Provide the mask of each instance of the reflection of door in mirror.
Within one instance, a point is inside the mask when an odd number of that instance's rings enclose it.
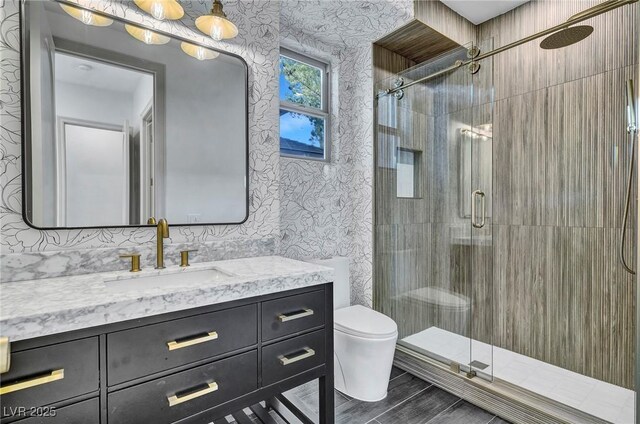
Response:
[[[129,219],[129,140],[128,123],[120,127],[77,121],[72,121],[60,118],[59,123],[61,130],[57,146],[58,156],[57,176],[58,186],[57,194],[58,206],[57,220],[59,226],[86,226],[98,222],[104,225],[115,222],[125,225]]]
[[[128,225],[144,223],[150,214],[153,197],[150,193],[150,182],[153,178],[153,108],[154,78],[151,74],[78,53],[67,50],[55,51],[54,59],[55,77],[55,114],[57,118],[56,163],[45,163],[45,167],[54,167],[57,182],[53,196],[56,200],[55,217],[51,218],[56,226],[65,227]]]

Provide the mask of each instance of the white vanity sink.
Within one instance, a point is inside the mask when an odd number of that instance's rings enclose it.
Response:
[[[177,272],[168,271],[164,273],[153,275],[145,275],[133,276],[129,278],[105,280],[105,284],[109,289],[128,290],[136,290],[158,288],[168,287],[182,285],[197,285],[201,283],[221,281],[234,277],[234,275],[220,270],[216,268],[209,268],[211,269],[181,271]]]

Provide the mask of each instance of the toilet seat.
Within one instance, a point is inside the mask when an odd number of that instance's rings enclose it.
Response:
[[[378,312],[366,307],[359,305],[354,305],[334,311],[334,330],[347,334],[368,339],[385,339],[397,336],[397,324],[390,318]]]
[[[428,304],[437,307],[454,311],[464,312],[469,309],[470,302],[468,298],[461,294],[452,292],[444,288],[434,287],[425,287],[407,292],[404,296],[410,299]]]

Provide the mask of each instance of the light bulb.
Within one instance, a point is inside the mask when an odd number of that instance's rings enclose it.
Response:
[[[151,9],[151,13],[154,18],[158,20],[164,20],[166,15],[165,14],[165,10],[163,4],[159,1],[157,1],[152,4]]]
[[[94,20],[94,18],[93,20],[94,14],[86,10],[82,10],[81,13],[81,20],[84,24],[88,25],[92,25]]]
[[[143,36],[145,44],[151,44],[153,40],[153,34],[152,32],[148,30],[144,30]]]
[[[213,39],[217,41],[221,41],[223,38],[223,24],[222,20],[218,17],[214,17],[211,24],[210,35]]]
[[[202,60],[201,61],[206,59],[206,53],[205,49],[199,46],[198,47],[196,52],[196,56],[198,60]]]

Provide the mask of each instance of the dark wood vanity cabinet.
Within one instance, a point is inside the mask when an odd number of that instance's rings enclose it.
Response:
[[[264,400],[268,401],[287,390],[314,379],[320,380],[320,422],[333,424],[333,309],[331,284],[317,286],[150,317],[13,343],[10,371],[0,376],[2,423],[17,422],[24,424],[115,424],[210,423]]]

